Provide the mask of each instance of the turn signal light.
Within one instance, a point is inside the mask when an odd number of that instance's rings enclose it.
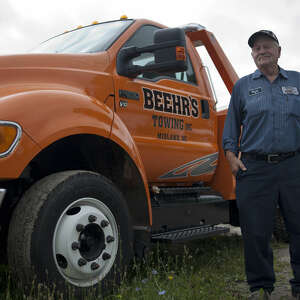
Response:
[[[21,130],[20,128],[13,123],[1,124],[0,122],[0,157],[8,155],[14,148],[20,136]]]
[[[185,48],[181,46],[177,46],[176,49],[176,60],[181,60],[185,61],[186,59]]]

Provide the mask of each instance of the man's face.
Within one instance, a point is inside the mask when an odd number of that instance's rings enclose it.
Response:
[[[252,56],[257,67],[259,69],[269,66],[277,65],[278,60],[280,56],[281,50],[281,49],[277,43],[273,40],[267,37],[258,37],[255,42],[252,49]]]

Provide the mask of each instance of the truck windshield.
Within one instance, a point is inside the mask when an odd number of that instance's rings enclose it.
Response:
[[[107,22],[89,26],[71,31],[57,36],[50,39],[44,42],[29,52],[33,53],[92,53],[104,51],[108,49],[113,43],[133,22],[133,20],[121,20],[119,21],[115,21]]]

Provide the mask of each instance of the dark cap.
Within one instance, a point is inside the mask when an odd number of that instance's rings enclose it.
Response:
[[[260,30],[251,35],[248,41],[248,44],[252,49],[256,39],[260,36],[265,36],[270,38],[277,42],[279,45],[279,42],[277,38],[273,32],[268,30]]]

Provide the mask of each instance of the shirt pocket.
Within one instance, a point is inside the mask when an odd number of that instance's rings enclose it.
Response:
[[[253,118],[259,116],[264,113],[266,112],[267,108],[266,102],[266,97],[264,93],[260,93],[260,94],[253,96],[252,96],[247,99],[246,106],[246,113],[248,118]]]
[[[292,118],[293,117],[300,119],[300,96],[298,95],[285,95],[286,98],[288,102],[288,106],[289,114]]]

